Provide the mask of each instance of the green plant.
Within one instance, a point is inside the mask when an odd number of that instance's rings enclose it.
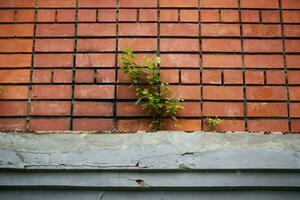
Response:
[[[210,130],[216,130],[217,126],[223,121],[221,120],[217,117],[213,118],[207,117],[205,120],[205,122]]]
[[[135,87],[135,91],[137,98],[136,104],[138,104],[152,116],[152,121],[150,125],[150,129],[159,129],[161,119],[165,118],[169,119],[176,120],[176,115],[183,107],[178,104],[183,99],[170,98],[166,96],[171,93],[169,84],[161,80],[159,68],[160,59],[158,56],[146,58],[142,59],[141,63],[136,63],[136,58],[132,50],[128,48],[126,48],[120,58],[122,64],[121,68],[124,73],[129,76],[132,82],[131,87]]]

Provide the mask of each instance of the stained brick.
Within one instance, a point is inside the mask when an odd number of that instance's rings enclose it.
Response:
[[[210,100],[221,100],[219,99],[226,100],[242,100],[243,98],[243,89],[242,87],[230,86],[203,86],[203,99]]]
[[[247,106],[247,113],[248,117],[266,117],[264,118],[273,117],[287,117],[287,105],[284,103],[248,103]]]
[[[0,48],[0,52],[31,52],[32,50],[33,41],[28,39],[9,39],[11,40],[4,39],[0,39],[0,44],[1,44]]]
[[[286,120],[249,120],[248,123],[248,131],[257,131],[272,132],[276,132],[280,131],[283,132],[287,132],[289,128],[288,127],[288,121]]]
[[[199,62],[200,58],[199,55],[193,54],[163,54],[159,57],[161,57],[161,67],[199,67]]]
[[[65,118],[59,119],[51,118],[34,118],[30,120],[30,122],[29,129],[33,131],[65,131],[70,129],[70,120]]]
[[[113,120],[111,119],[89,119],[81,118],[79,119],[74,119],[73,122],[73,129],[77,131],[105,131],[112,130],[113,128]]]
[[[74,116],[112,116],[113,114],[113,104],[109,102],[75,102],[74,105]]]
[[[78,85],[76,86],[75,87],[75,92],[74,97],[80,99],[110,99],[114,98],[114,86],[112,85]]]
[[[160,34],[163,36],[198,36],[199,34],[199,26],[196,24],[161,24],[160,27]]]
[[[27,54],[1,54],[0,57],[0,67],[27,67],[31,66],[31,59],[32,61],[31,55]]]
[[[31,115],[44,116],[42,115],[51,116],[49,115],[56,116],[63,116],[70,115],[71,111],[71,103],[69,102],[51,101],[33,101],[31,105]]]
[[[243,107],[243,103],[229,102],[204,102],[203,105],[203,115],[205,116],[209,116],[216,117],[214,116],[225,117],[240,117],[244,115]]]
[[[287,92],[285,87],[271,86],[258,87],[254,87],[248,86],[246,89],[246,95],[248,100],[286,100],[287,98]]]
[[[32,98],[35,99],[70,99],[72,95],[72,86],[66,85],[46,85],[48,86],[40,85],[34,85],[32,88]]]

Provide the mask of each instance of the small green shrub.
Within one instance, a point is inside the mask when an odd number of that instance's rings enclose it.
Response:
[[[137,63],[136,58],[132,50],[128,48],[126,48],[120,58],[122,64],[121,68],[124,73],[129,76],[132,82],[131,87],[135,87],[135,92],[138,99],[135,103],[141,105],[144,110],[152,116],[152,120],[150,125],[150,129],[159,129],[161,119],[165,118],[169,119],[176,120],[176,115],[183,107],[178,104],[183,99],[170,98],[166,96],[171,93],[170,88],[168,83],[162,81],[161,78],[158,66],[160,62],[160,58],[157,56],[150,58],[146,58],[142,59],[141,63]]]
[[[207,117],[205,120],[205,122],[207,125],[210,131],[211,130],[216,130],[217,126],[223,121],[218,118],[219,117],[211,118]]]

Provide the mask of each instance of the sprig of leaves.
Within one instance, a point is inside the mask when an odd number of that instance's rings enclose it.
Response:
[[[135,92],[138,99],[135,104],[138,104],[152,116],[152,121],[150,125],[150,129],[159,129],[160,121],[163,118],[168,118],[173,120],[177,120],[176,117],[177,113],[183,108],[178,102],[184,101],[182,99],[170,98],[166,96],[171,93],[169,84],[161,80],[159,69],[160,59],[158,56],[147,58],[142,59],[141,63],[136,63],[136,58],[132,50],[128,48],[126,48],[120,58],[122,64],[121,68],[126,75],[128,75],[132,82],[130,86],[135,87]]]
[[[213,118],[211,118],[207,117],[205,120],[205,122],[210,130],[216,130],[217,126],[223,121],[217,117]]]

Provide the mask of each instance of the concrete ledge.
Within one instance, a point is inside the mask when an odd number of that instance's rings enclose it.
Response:
[[[300,135],[288,135],[276,134],[264,135],[260,134],[238,133],[224,134],[199,132],[199,133],[162,132],[150,133],[140,132],[135,134],[41,134],[7,133],[0,133],[0,168],[25,169],[141,169],[300,169]]]

